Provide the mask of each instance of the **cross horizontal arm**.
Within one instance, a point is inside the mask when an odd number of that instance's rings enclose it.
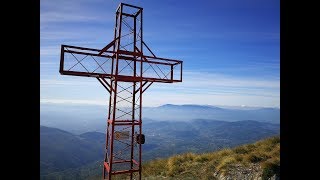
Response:
[[[103,50],[66,45],[62,45],[61,49],[60,66],[60,73],[63,75],[84,76],[86,77],[113,78],[120,81],[129,82],[133,82],[144,81],[168,83],[181,82],[182,80],[182,61],[152,56],[144,56],[137,47],[135,52],[122,50],[112,51],[104,50],[111,47],[113,42],[107,45]],[[115,61],[117,61],[119,66],[126,67],[126,65],[130,66],[130,63],[137,63],[143,67],[142,77],[138,76],[134,76],[134,74],[128,74],[128,70],[119,71],[116,75],[114,70],[112,73],[112,67]],[[140,74],[140,71],[135,73]],[[102,55],[102,50],[104,51]]]
[[[129,50],[129,52],[126,52],[122,50],[118,51],[104,51],[111,54],[119,53],[118,54],[124,53],[123,52],[130,55],[135,55],[139,57],[143,56],[143,57],[152,59],[163,60],[168,61],[173,63],[174,62],[180,63],[184,61],[173,59],[171,59],[158,57],[143,55],[142,55],[138,53],[134,54],[132,51],[131,54]],[[102,50],[100,49],[88,48],[76,46],[66,45],[62,45],[63,51],[63,52],[72,51],[76,53],[82,52],[85,53],[88,51],[92,51],[99,52]],[[99,56],[99,55],[99,53],[96,53],[92,52],[87,54],[91,54]],[[111,56],[105,56],[106,57],[113,57]],[[82,50],[88,50],[86,51],[80,51]],[[101,56],[103,56],[104,55],[100,55]],[[70,50],[73,49],[75,50]]]

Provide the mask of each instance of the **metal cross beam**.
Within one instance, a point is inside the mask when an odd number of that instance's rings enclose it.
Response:
[[[107,120],[107,125],[105,155],[103,166],[103,179],[111,179],[115,175],[125,179],[127,175],[131,179],[141,179],[141,173],[142,155],[141,146],[146,139],[142,133],[142,95],[154,82],[169,83],[182,82],[182,61],[157,57],[146,44],[143,39],[143,8],[123,3],[120,3],[116,11],[116,15],[114,33],[114,38],[111,42],[101,49],[88,48],[66,45],[61,45],[60,69],[59,72],[63,75],[94,77],[103,85],[110,95],[109,98],[109,110]]]

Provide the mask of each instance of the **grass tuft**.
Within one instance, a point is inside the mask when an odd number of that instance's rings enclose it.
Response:
[[[234,169],[236,164],[239,165],[247,166],[251,164],[259,164],[261,167],[262,175],[262,179],[267,179],[271,177],[275,174],[280,177],[280,137],[277,136],[256,142],[256,143],[239,146],[231,149],[224,149],[216,152],[200,154],[188,153],[173,156],[167,159],[159,159],[143,164],[143,179],[204,179],[202,180],[211,179],[217,179],[217,173],[225,174]]]

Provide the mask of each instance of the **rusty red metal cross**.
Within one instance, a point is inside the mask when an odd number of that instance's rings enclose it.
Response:
[[[142,154],[141,147],[145,140],[142,130],[142,95],[154,82],[169,83],[182,82],[182,61],[157,57],[146,44],[143,39],[143,8],[123,3],[121,2],[116,11],[114,34],[114,39],[102,49],[97,49],[65,45],[61,45],[60,72],[63,75],[93,77],[97,79],[110,94],[108,110],[105,155],[103,166],[103,179],[112,179],[113,175],[126,176],[131,179],[141,179],[141,174]]]

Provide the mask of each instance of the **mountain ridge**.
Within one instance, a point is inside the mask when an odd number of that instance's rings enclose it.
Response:
[[[143,132],[146,136],[146,143],[142,146],[144,155],[143,160],[145,161],[157,158],[163,158],[168,157],[174,154],[178,154],[186,152],[201,153],[217,150],[246,143],[250,143],[263,138],[279,134],[279,125],[254,121],[244,121],[232,122],[208,120],[197,120],[196,122],[188,121],[189,122],[173,121],[155,121],[143,123]],[[86,165],[103,159],[104,155],[105,139],[105,134],[98,132],[86,132],[79,135],[55,128],[40,126],[40,169],[42,176],[51,173],[56,173],[68,169]]]
[[[188,152],[177,155],[173,155],[167,158],[160,158],[149,161],[142,164],[142,179],[148,180],[155,179],[207,179],[225,180],[228,179],[250,179],[273,180],[280,180],[280,136],[274,136],[263,139],[250,144],[246,144],[234,147],[206,153],[192,153]],[[85,166],[61,172],[52,173],[46,176],[41,176],[41,179],[45,180],[54,179],[77,179],[82,180],[86,179],[97,180],[101,179],[101,165],[102,161],[97,161]],[[125,179],[123,176],[115,176],[115,179]]]
[[[189,121],[195,119],[204,119],[213,120],[230,121],[228,122],[243,120],[251,120],[279,124],[280,122],[280,110],[274,108],[244,109],[233,109],[221,108],[214,106],[189,104],[181,105],[166,104],[158,107],[145,107],[142,112],[143,116],[143,123],[147,123],[149,121]],[[107,108],[102,106],[92,105],[85,106],[81,105],[68,106],[68,108],[62,105],[43,104],[41,105],[40,120],[40,125],[51,127],[54,127],[78,134],[84,133],[88,131],[92,131],[105,132],[105,123],[107,115]]]

